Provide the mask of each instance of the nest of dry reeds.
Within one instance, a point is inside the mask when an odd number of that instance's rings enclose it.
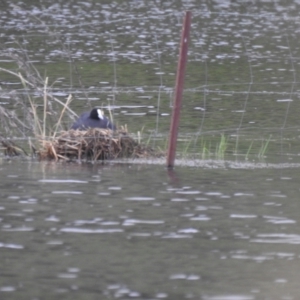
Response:
[[[50,140],[41,139],[41,148],[38,152],[39,157],[41,160],[50,159],[55,159],[72,160],[76,159],[80,160],[85,159],[94,161],[99,160],[122,158],[128,158],[151,157],[158,156],[158,154],[151,148],[143,146],[134,140],[127,132],[122,130],[114,131],[107,129],[101,129],[95,128],[93,129],[89,129],[85,131],[71,130],[62,132],[54,138],[48,139]]]

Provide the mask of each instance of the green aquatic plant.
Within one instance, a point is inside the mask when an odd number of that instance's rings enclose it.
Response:
[[[265,154],[269,145],[272,135],[270,135],[268,139],[266,141],[262,140],[261,145],[261,146],[258,153],[258,157],[261,159],[265,157]]]
[[[217,159],[219,159],[223,160],[225,156],[225,153],[227,149],[228,143],[227,144],[227,139],[224,134],[221,134],[220,142],[217,144],[216,151],[215,155]]]
[[[248,160],[250,152],[252,148],[254,142],[253,139],[249,147],[248,148],[245,158],[245,160]]]
[[[202,148],[202,151],[200,151],[202,159],[207,159],[211,154],[209,148],[210,150],[210,143],[208,148],[207,149],[205,141]]]
[[[192,151],[196,148],[190,146],[193,145],[195,147],[194,142],[193,136],[183,141],[182,150],[180,153],[181,157],[186,158],[191,158],[195,156],[200,158],[204,160],[212,158],[219,160],[224,160],[226,155],[232,153],[236,156],[237,154],[240,157],[244,157],[245,160],[248,160],[250,156],[257,157],[260,159],[264,158],[268,148],[271,140],[271,135],[267,140],[263,140],[259,148],[254,147],[255,141],[253,140],[246,143],[243,141],[243,146],[244,152],[237,148],[237,142],[230,142],[229,137],[222,133],[217,141],[214,137],[209,136],[207,137],[202,137],[198,142],[197,151]]]

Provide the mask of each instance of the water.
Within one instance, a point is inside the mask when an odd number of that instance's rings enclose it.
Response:
[[[177,167],[175,172],[169,172],[159,165],[121,164],[89,165],[44,163],[12,162],[3,161],[1,165],[1,225],[0,246],[2,254],[0,283],[1,299],[52,299],[57,296],[66,299],[108,299],[113,298],[132,299],[297,299],[299,295],[297,271],[300,266],[298,208],[298,169],[282,167],[279,172],[271,168],[241,167],[237,169],[229,162],[226,168],[207,163],[207,168]]]
[[[29,1],[3,4],[0,14],[0,67],[22,73],[33,85],[24,87],[19,78],[1,71],[1,136],[23,139],[33,135],[29,127],[33,115],[24,115],[29,95],[42,113],[44,81],[49,76],[48,94],[64,102],[70,93],[75,97],[70,107],[79,113],[93,106],[111,108],[117,125],[127,124],[131,132],[141,131],[146,135],[153,134],[154,145],[159,138],[165,144],[171,113],[170,105],[175,77],[178,48],[183,12],[186,8],[192,10],[192,28],[180,131],[180,142],[193,159],[188,156],[177,161],[175,172],[167,171],[162,160],[119,161],[93,164],[42,162],[1,157],[0,248],[0,299],[188,299],[221,300],[299,299],[299,188],[299,102],[298,77],[299,71],[299,1],[282,1],[255,3],[220,1],[142,1],[77,2]],[[206,148],[213,154],[222,133],[229,140],[224,160],[204,154]],[[4,118],[3,108],[9,111],[16,110],[16,115],[24,124],[13,127],[12,118]],[[61,107],[49,98],[53,111],[48,115],[57,121]],[[258,159],[258,154],[268,139],[267,153]],[[41,75],[37,75],[25,62],[32,62]],[[73,120],[65,118],[65,125],[69,126]]]
[[[20,102],[26,104],[28,92],[37,102],[39,108],[43,105],[44,77],[49,76],[48,92],[64,102],[70,93],[75,97],[70,107],[78,114],[95,106],[111,107],[117,125],[127,124],[131,132],[143,131],[146,135],[153,132],[166,136],[170,121],[170,105],[175,79],[177,58],[183,12],[188,9],[192,11],[192,25],[180,131],[181,136],[206,137],[208,143],[223,133],[231,137],[232,148],[236,147],[236,135],[241,136],[236,152],[245,154],[252,141],[267,139],[272,135],[270,146],[277,152],[281,150],[277,142],[287,151],[285,139],[293,140],[294,136],[299,134],[296,127],[299,109],[298,90],[299,59],[297,54],[300,48],[298,36],[299,21],[295,13],[298,2],[281,1],[252,5],[219,1],[212,3],[208,1],[168,1],[161,3],[153,1],[113,1],[104,4],[96,2],[88,3],[75,1],[60,3],[30,1],[27,5],[10,4],[0,13],[2,50],[0,54],[0,66],[10,70],[27,70],[22,58],[33,63],[41,75],[41,81],[25,91],[19,79],[2,72],[4,78],[0,98],[8,108],[16,107],[20,109]],[[54,104],[52,115],[57,121],[62,107]],[[253,143],[252,152],[257,154],[260,144]],[[189,151],[197,153],[199,144],[194,144]],[[35,70],[27,71],[28,79],[32,80]],[[64,120],[67,127],[73,124],[69,117]],[[23,112],[19,111],[19,117],[23,118]]]

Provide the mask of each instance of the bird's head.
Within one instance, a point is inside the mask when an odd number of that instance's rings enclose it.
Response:
[[[104,114],[102,110],[98,108],[97,110],[97,114],[99,119],[102,120],[104,119]]]

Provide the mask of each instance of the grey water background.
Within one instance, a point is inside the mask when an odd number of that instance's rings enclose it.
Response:
[[[111,109],[115,121],[135,132],[139,130],[165,142],[170,122],[170,106],[175,77],[179,39],[184,10],[192,10],[192,28],[180,132],[180,139],[196,159],[181,158],[173,172],[166,170],[162,160],[118,161],[101,164],[38,162],[34,160],[1,158],[0,249],[0,299],[208,299],[212,300],[279,299],[298,299],[300,294],[298,275],[300,254],[299,201],[299,46],[299,1],[256,2],[204,1],[135,1],[47,1],[1,2],[0,20],[1,68],[22,72],[16,60],[16,55],[25,56],[44,77],[49,76],[49,91],[64,102],[70,92],[74,97],[71,107],[78,113],[96,105]],[[22,112],[18,103],[26,101],[28,94],[42,104],[42,94],[36,89],[23,87],[18,78],[1,71],[1,108],[16,110],[21,120]],[[199,142],[202,138],[208,144],[219,138],[224,133],[231,147],[224,160],[198,158]],[[256,157],[262,143],[270,138],[267,154],[262,161]],[[2,125],[1,135],[8,134]],[[245,160],[245,154],[250,147],[249,157]],[[67,127],[73,121],[65,119]]]

